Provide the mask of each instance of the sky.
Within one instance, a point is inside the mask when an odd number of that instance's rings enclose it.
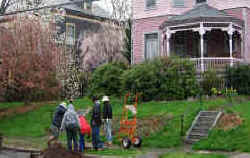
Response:
[[[101,8],[102,8],[106,10],[107,11],[111,12],[112,10],[111,3],[110,5],[110,0],[101,0],[94,3],[98,4]]]

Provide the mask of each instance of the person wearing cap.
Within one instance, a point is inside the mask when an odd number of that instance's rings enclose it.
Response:
[[[57,140],[59,136],[59,132],[64,115],[67,110],[67,107],[65,102],[63,102],[58,106],[57,106],[55,111],[53,115],[53,118],[52,123],[50,129],[52,136],[51,135],[48,142],[48,146],[50,146],[53,141],[57,141]]]
[[[104,127],[106,135],[106,138],[108,142],[108,145],[111,146],[112,144],[112,107],[109,101],[109,100],[108,96],[104,96],[102,100],[104,104],[103,109],[103,113]]]

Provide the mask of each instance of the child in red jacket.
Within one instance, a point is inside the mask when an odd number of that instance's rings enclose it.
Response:
[[[80,114],[79,112],[79,116],[80,130],[80,136],[79,147],[79,151],[82,152],[83,152],[85,147],[85,143],[84,138],[86,133],[90,138],[91,128],[87,121],[81,112]]]

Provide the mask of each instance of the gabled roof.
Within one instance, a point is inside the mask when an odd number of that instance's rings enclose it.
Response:
[[[103,13],[105,12],[101,11],[102,14],[100,14],[96,8],[91,10],[93,11],[92,12],[85,10],[84,11],[81,7],[81,0],[55,0],[47,2],[50,3],[56,4],[67,3],[71,3],[73,4],[64,5],[60,7],[63,8],[67,10],[69,10],[73,12],[77,12],[82,14],[83,15],[90,17],[92,16],[94,17],[107,18],[109,17],[108,13]],[[92,2],[96,1],[100,1],[98,0],[92,0]],[[94,6],[94,5],[95,4],[91,5]]]
[[[229,15],[225,12],[212,7],[207,4],[200,4],[202,5],[198,5],[194,8],[180,15],[172,17],[168,21],[164,22],[161,26],[161,28],[168,26],[176,25],[184,23],[189,23],[198,21],[203,22],[235,22],[238,24],[243,25],[243,21]]]

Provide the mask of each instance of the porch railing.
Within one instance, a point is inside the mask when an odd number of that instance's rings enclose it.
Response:
[[[244,61],[243,60],[243,59],[234,58],[226,57],[207,57],[203,58],[191,58],[191,62],[192,60],[195,64],[196,69],[201,71],[203,72],[209,69],[216,69],[225,68],[227,64],[228,65],[234,66],[232,65],[237,64],[238,64]]]

